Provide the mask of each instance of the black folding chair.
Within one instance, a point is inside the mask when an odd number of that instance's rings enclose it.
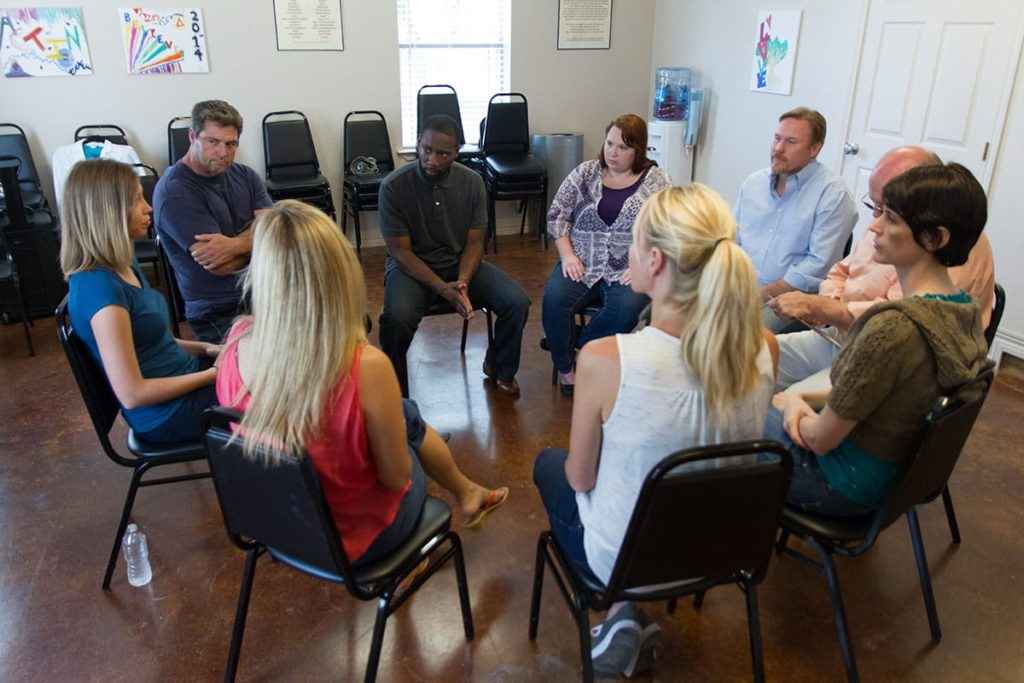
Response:
[[[456,122],[458,129],[458,140],[459,149],[457,160],[475,170],[480,171],[479,161],[481,154],[480,146],[466,143],[462,118],[457,92],[453,86],[446,84],[433,84],[421,86],[417,92],[417,138],[422,134],[423,128],[427,119],[435,115],[444,115],[450,117]]]
[[[235,680],[257,560],[267,551],[274,560],[315,578],[343,585],[351,595],[362,601],[377,600],[377,612],[364,681],[375,681],[387,619],[449,560],[453,558],[466,640],[473,640],[474,631],[467,580],[460,538],[450,527],[450,507],[445,503],[429,495],[415,532],[388,558],[362,567],[353,567],[343,547],[311,460],[304,455],[298,460],[286,457],[271,467],[243,455],[241,438],[231,442],[230,423],[240,420],[239,414],[226,408],[208,409],[204,421],[209,461],[228,536],[235,545],[247,553],[224,681]],[[400,584],[426,558],[429,566],[403,589]]]
[[[530,141],[527,99],[522,93],[499,93],[490,98],[480,147],[484,156],[484,179],[488,194],[488,241],[492,241],[497,254],[495,202],[509,200],[539,200],[542,206],[538,211],[538,221],[537,228],[542,237],[546,249],[547,245],[545,218],[548,179],[545,167],[530,154]],[[498,98],[508,98],[508,102],[497,102]]]
[[[354,232],[357,251],[361,251],[361,236],[360,211],[377,211],[379,203],[379,190],[381,182],[395,167],[390,139],[384,114],[375,110],[358,110],[347,113],[343,122],[343,195],[340,227],[344,234],[347,230],[347,220],[349,215],[353,217]],[[353,119],[357,116],[373,118]]]
[[[183,297],[179,288],[174,271],[162,243],[158,232],[155,237],[157,252],[161,265],[161,271],[163,275],[163,283],[165,292],[168,299],[170,308],[171,325],[175,338],[181,338],[179,323],[185,319],[185,310]]]
[[[162,265],[158,251],[155,228],[152,222],[147,230],[147,236],[134,241],[135,256],[140,264],[149,264],[153,266],[159,278]],[[133,165],[139,178],[145,200],[151,207],[153,203],[153,195],[159,176],[158,172],[152,167],[145,164],[139,163]]]
[[[1006,296],[1004,289],[997,281],[994,286],[994,302],[989,323],[984,332],[984,335],[988,345],[991,348],[1001,320],[1005,306]]]
[[[161,466],[205,460],[206,452],[202,442],[193,442],[170,445],[155,445],[140,441],[132,430],[128,429],[127,448],[132,457],[122,456],[110,442],[109,433],[120,410],[120,405],[101,366],[93,359],[89,351],[72,327],[65,297],[56,311],[58,336],[71,368],[96,433],[104,452],[112,461],[133,471],[127,495],[102,584],[103,590],[108,590],[138,488],[211,477],[210,472],[192,473],[143,481],[143,477],[151,470]]]
[[[48,204],[42,191],[38,173],[24,130],[15,123],[0,123],[0,157],[13,157],[19,160],[18,173],[18,180],[25,208],[29,210],[48,209]],[[4,208],[6,200],[0,198],[0,209]]]
[[[267,191],[274,200],[295,199],[315,206],[336,220],[336,214],[329,183],[321,171],[308,120],[302,112],[295,110],[270,112],[262,119]]]
[[[529,627],[529,640],[536,640],[545,566],[549,566],[561,593],[573,615],[578,631],[583,667],[583,681],[590,682],[594,678],[588,610],[602,611],[619,601],[669,601],[669,612],[674,610],[676,598],[692,594],[699,609],[706,591],[716,586],[735,583],[745,592],[754,680],[764,679],[757,588],[767,574],[779,518],[793,467],[790,454],[778,441],[757,440],[687,449],[666,457],[653,468],[644,481],[607,586],[593,583],[576,573],[550,531],[542,532],[538,541]]]
[[[102,143],[108,140],[115,144],[124,145],[128,145],[127,136],[123,128],[119,126],[111,124],[96,124],[94,125],[84,125],[77,128],[74,134],[74,141],[77,142],[81,141],[88,142]]]
[[[839,642],[848,681],[860,681],[833,556],[858,557],[872,548],[880,533],[906,514],[933,643],[938,643],[942,637],[927,560],[915,507],[935,499],[945,487],[985,400],[993,378],[990,365],[976,380],[961,388],[954,396],[940,398],[925,419],[925,428],[921,443],[905,474],[875,513],[861,518],[839,519],[812,514],[790,506],[785,506],[781,522],[782,530],[777,547],[778,551],[799,559],[815,567],[824,574],[828,585]],[[791,534],[806,540],[816,550],[817,560],[789,547],[786,542]]]
[[[0,219],[0,285],[5,284],[13,288],[20,303],[22,324],[26,341],[30,356],[35,356],[34,347],[30,329],[32,323],[29,316],[26,298],[19,279],[17,265],[13,258],[13,254],[7,242],[5,227]]]
[[[191,116],[179,116],[171,119],[168,123],[167,127],[168,149],[168,166],[173,165],[183,157],[188,151],[190,144],[188,133],[191,126]]]

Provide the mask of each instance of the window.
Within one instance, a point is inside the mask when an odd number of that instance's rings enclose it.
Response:
[[[415,147],[417,128],[417,91],[425,84],[448,84],[454,86],[458,94],[466,143],[478,143],[480,120],[486,116],[487,102],[493,94],[510,90],[510,0],[397,0],[402,114],[402,147]]]

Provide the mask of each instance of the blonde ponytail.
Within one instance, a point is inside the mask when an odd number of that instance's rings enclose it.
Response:
[[[668,303],[681,311],[686,322],[681,334],[681,352],[686,363],[702,384],[709,414],[716,420],[722,417],[728,407],[751,393],[761,381],[756,362],[763,345],[760,299],[755,271],[749,258],[735,241],[736,227],[731,211],[719,194],[698,182],[685,187],[668,188],[651,196],[639,214],[634,229],[637,241],[643,241],[646,247],[657,247],[665,256],[671,279],[671,293]]]

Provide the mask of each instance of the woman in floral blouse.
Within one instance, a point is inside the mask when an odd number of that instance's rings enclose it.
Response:
[[[624,114],[613,120],[606,128],[606,136],[599,158],[583,162],[563,181],[548,212],[548,232],[554,238],[560,257],[546,284],[543,301],[543,326],[562,393],[568,396],[573,392],[575,350],[591,340],[632,330],[648,298],[631,290],[628,257],[634,220],[648,196],[672,184],[668,176],[647,157],[647,130],[645,120],[634,114]],[[573,313],[592,303],[600,303],[600,312],[592,317],[572,343]]]

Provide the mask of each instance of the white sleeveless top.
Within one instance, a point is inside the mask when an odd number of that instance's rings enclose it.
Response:
[[[726,411],[718,427],[712,426],[705,404],[703,388],[683,360],[679,339],[649,325],[638,333],[616,335],[621,366],[620,383],[615,403],[602,429],[602,444],[596,484],[591,491],[575,494],[584,531],[584,546],[589,566],[602,581],[608,581],[643,482],[653,466],[672,453],[685,448],[758,438],[762,436],[767,412],[774,389],[773,367],[769,348],[764,344],[756,362],[762,381],[752,393]],[[714,467],[717,461],[707,461],[706,467]]]

